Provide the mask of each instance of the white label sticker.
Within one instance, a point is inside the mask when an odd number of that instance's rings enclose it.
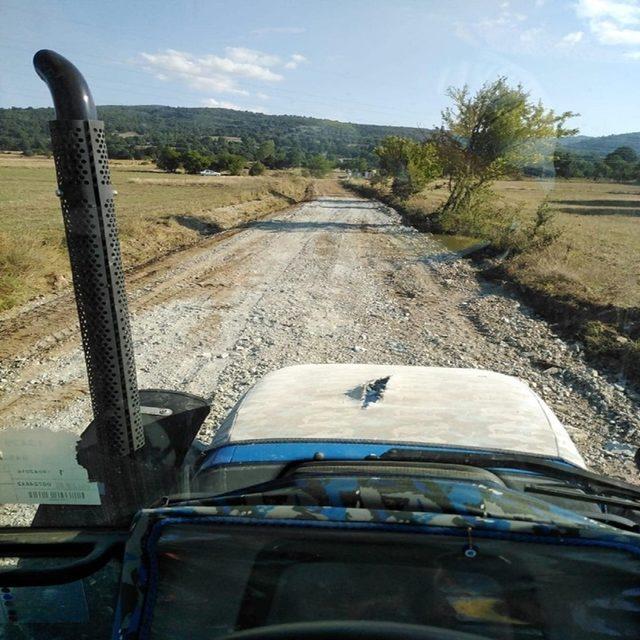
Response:
[[[100,498],[97,483],[89,482],[87,471],[76,460],[76,446],[77,438],[74,434],[62,431],[54,432],[44,429],[22,430],[16,429],[0,430],[0,503],[37,504],[100,505]]]

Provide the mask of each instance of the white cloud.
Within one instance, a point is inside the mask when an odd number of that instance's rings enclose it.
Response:
[[[196,91],[208,94],[227,94],[241,96],[250,96],[250,92],[242,86],[244,82],[271,84],[281,82],[284,78],[283,71],[294,69],[307,60],[302,54],[296,53],[284,59],[277,55],[243,47],[225,47],[224,55],[210,54],[198,56],[187,52],[170,49],[155,53],[142,52],[134,62],[163,82],[178,83]],[[205,100],[206,106],[231,108],[265,112],[262,106],[255,107],[241,106],[211,96]],[[258,99],[267,99],[268,95],[258,92]]]
[[[160,53],[141,53],[139,62],[148,71],[154,74],[157,78],[166,82],[178,81],[197,91],[211,91],[241,95],[249,93],[238,85],[238,81],[246,78],[267,82],[277,82],[282,80],[282,76],[272,71],[266,66],[253,62],[245,62],[234,58],[235,54],[232,52],[225,57],[213,55],[197,57],[185,52],[168,49]]]
[[[233,103],[226,101],[220,101],[214,98],[208,98],[202,101],[202,105],[206,107],[213,108],[224,108],[238,110],[242,110],[243,108]]]
[[[295,27],[278,26],[274,27],[265,27],[253,30],[251,33],[255,35],[278,34],[286,34],[297,35],[306,32],[306,29],[302,27]]]
[[[291,56],[289,61],[284,64],[284,69],[295,69],[301,64],[307,62],[307,58],[300,54],[296,53]]]
[[[208,98],[202,101],[202,106],[209,108],[221,108],[244,111],[247,111],[259,113],[268,113],[263,106],[242,106],[226,101],[221,101],[214,98]]]
[[[600,43],[607,45],[636,45],[640,44],[640,30],[621,28],[616,24],[610,21],[601,21],[592,26],[592,31]]]
[[[549,37],[540,25],[532,25],[527,15],[520,12],[511,10],[510,3],[502,3],[494,13],[484,12],[483,17],[478,20],[470,20],[466,22],[459,22],[456,26],[456,34],[464,40],[490,47],[496,51],[520,54],[525,53],[539,55],[541,51],[547,50]]]
[[[591,32],[599,43],[608,46],[640,46],[640,5],[636,2],[630,2],[626,0],[579,0],[576,6],[576,12],[579,17],[587,21]],[[625,54],[627,58],[636,59],[635,52],[631,52],[631,55]]]
[[[272,67],[277,65],[281,62],[279,56],[264,53],[259,51],[242,47],[227,47],[225,51],[230,59],[237,62],[252,65],[258,65],[262,67]]]
[[[625,0],[579,0],[576,6],[578,16],[584,18],[595,21],[606,20],[613,20],[621,25],[631,25],[640,23],[640,6],[635,2],[629,2]]]
[[[574,31],[576,32],[571,32],[562,37],[559,43],[559,46],[567,47],[571,47],[576,45],[583,40],[584,34],[582,31]]]

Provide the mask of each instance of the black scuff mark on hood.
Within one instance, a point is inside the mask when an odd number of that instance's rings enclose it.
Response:
[[[369,381],[356,387],[347,393],[346,395],[361,402],[361,407],[365,409],[370,406],[383,400],[384,395],[391,376],[386,376]]]

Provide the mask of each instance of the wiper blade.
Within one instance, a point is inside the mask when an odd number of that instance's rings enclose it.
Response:
[[[597,494],[590,494],[568,488],[561,488],[544,485],[539,485],[528,485],[524,487],[524,491],[527,492],[556,497],[565,498],[587,502],[610,505],[637,511],[640,511],[640,502],[622,498]]]
[[[582,480],[593,488],[603,489],[632,498],[640,499],[640,487],[616,479],[604,477],[590,471],[572,466],[568,463],[560,461],[550,460],[533,455],[504,452],[428,451],[410,449],[394,448],[382,455],[379,459],[388,460],[414,462],[439,462],[466,465],[491,469],[496,467],[521,469],[553,476],[561,479]]]

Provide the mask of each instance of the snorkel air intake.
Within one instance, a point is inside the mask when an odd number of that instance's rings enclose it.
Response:
[[[48,85],[55,105],[56,119],[50,123],[51,138],[61,204],[86,364],[98,444],[102,450],[117,456],[128,456],[145,445],[145,438],[140,415],[140,404],[120,249],[115,216],[114,191],[111,184],[103,121],[99,121],[92,96],[84,77],[72,63],[53,51],[41,50],[34,56],[34,65],[38,74]]]
[[[50,123],[53,153],[79,320],[94,418],[77,442],[78,462],[88,470],[90,480],[101,483],[101,506],[93,512],[94,523],[125,521],[138,509],[169,493],[188,491],[188,468],[183,464],[188,453],[198,451],[193,441],[210,408],[203,399],[182,392],[138,389],[123,270],[115,215],[114,192],[111,181],[103,121],[97,119],[96,107],[85,79],[74,65],[56,52],[41,49],[33,58],[36,71],[49,87],[55,107],[56,119]],[[73,524],[76,519],[87,525],[87,507],[46,506],[39,509],[42,521],[53,520],[58,524]]]

